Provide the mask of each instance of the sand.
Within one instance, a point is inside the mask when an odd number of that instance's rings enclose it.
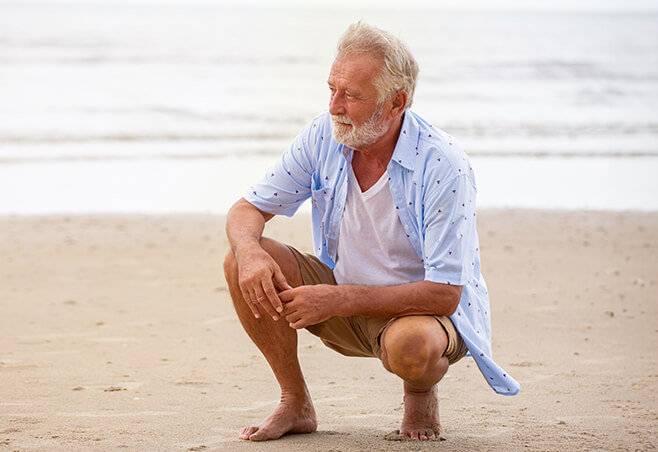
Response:
[[[491,391],[469,357],[452,367],[440,386],[442,420],[448,441],[427,443],[391,442],[382,439],[401,422],[401,383],[373,359],[345,358],[326,349],[306,331],[300,334],[300,356],[319,417],[318,433],[290,436],[263,445],[238,440],[239,427],[261,420],[275,406],[279,391],[266,364],[242,330],[233,311],[220,266],[227,246],[222,216],[136,216],[14,217],[0,219],[0,451],[137,450],[141,451],[188,450],[272,451],[535,450],[654,450],[658,445],[658,309],[655,292],[658,282],[658,214],[519,211],[483,211],[479,217],[483,270],[491,291],[495,359],[522,384],[517,397],[502,397]],[[266,233],[308,251],[310,246],[309,217],[275,220]]]

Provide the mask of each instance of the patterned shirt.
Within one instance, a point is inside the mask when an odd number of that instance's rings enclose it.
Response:
[[[520,385],[492,360],[489,299],[486,284],[480,272],[479,244],[476,229],[476,190],[473,172],[467,156],[451,136],[433,127],[408,109],[405,114],[399,138],[388,166],[389,184],[396,210],[405,232],[425,270],[425,280],[439,283],[463,286],[460,304],[451,319],[489,385],[499,394],[516,395]],[[354,150],[338,143],[332,137],[331,115],[326,111],[306,126],[261,181],[252,186],[245,199],[266,213],[292,216],[306,199],[311,198],[314,250],[317,257],[332,269],[335,263],[341,222],[347,194],[348,169]]]

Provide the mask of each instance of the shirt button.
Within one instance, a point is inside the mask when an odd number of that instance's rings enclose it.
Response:
[[[407,225],[405,225],[405,230],[409,230],[409,226]]]
[[[397,193],[398,192],[397,188],[394,188],[393,191],[393,193]]]

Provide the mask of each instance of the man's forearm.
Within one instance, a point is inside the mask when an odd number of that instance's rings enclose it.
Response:
[[[232,206],[227,215],[226,227],[226,231],[232,250],[237,256],[242,248],[258,245],[262,236],[265,224],[272,216],[264,213],[260,211],[254,206],[242,198]]]
[[[278,263],[262,246],[261,241],[265,223],[274,216],[258,209],[244,199],[240,199],[230,210],[227,216],[226,231],[230,242],[238,273],[238,284],[242,296],[256,318],[260,318],[264,314],[271,316],[274,320],[278,320],[284,308],[276,291],[293,289],[288,283]]]
[[[337,298],[337,310],[340,316],[362,315],[366,316],[393,317],[411,315],[452,315],[458,306],[462,290],[461,286],[448,285],[426,281],[420,281],[396,286],[335,286]]]

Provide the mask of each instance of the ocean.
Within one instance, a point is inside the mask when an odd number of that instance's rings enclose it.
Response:
[[[366,10],[338,8],[229,7],[216,4],[114,4],[109,0],[106,4],[0,2],[0,215],[33,215],[103,213],[224,213],[270,165],[310,119],[327,109],[328,91],[326,81],[337,38],[349,24],[361,19],[395,33],[407,42],[419,61],[420,73],[413,110],[456,138],[470,155],[476,174],[480,208],[624,210],[658,211],[658,14],[625,13],[495,12],[424,10]]]

